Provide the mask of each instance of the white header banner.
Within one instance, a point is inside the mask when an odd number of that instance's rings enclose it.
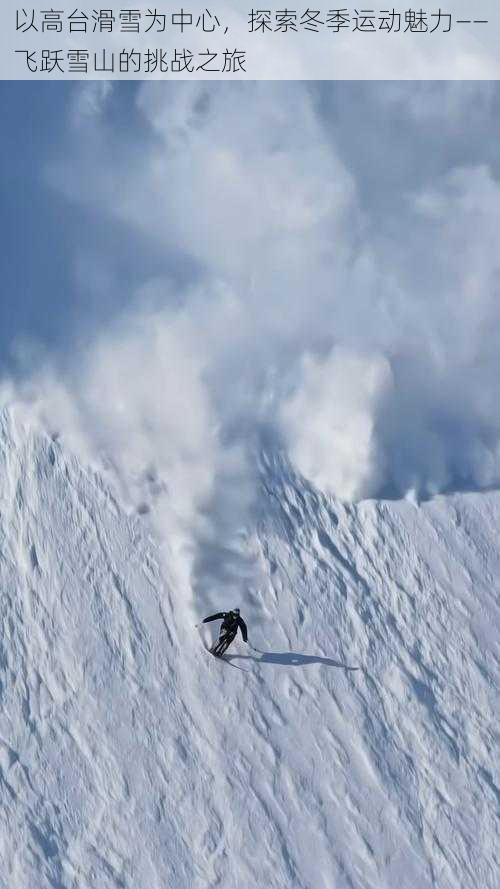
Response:
[[[494,0],[456,0],[391,6],[382,0],[378,6],[361,2],[351,5],[333,7],[331,3],[277,4],[216,0],[209,7],[188,0],[166,3],[103,2],[102,8],[93,3],[75,6],[76,0],[28,5],[22,0],[4,0],[0,36],[1,78],[18,80],[113,79],[204,79],[263,80],[400,79],[492,80],[500,77],[500,8]]]

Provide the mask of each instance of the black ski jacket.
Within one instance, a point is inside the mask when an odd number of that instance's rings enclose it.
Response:
[[[236,634],[239,627],[244,641],[247,642],[247,628],[245,623],[239,615],[236,615],[232,612],[219,612],[205,618],[201,623],[206,623],[214,620],[221,619],[223,622],[220,629],[221,633],[228,634]]]

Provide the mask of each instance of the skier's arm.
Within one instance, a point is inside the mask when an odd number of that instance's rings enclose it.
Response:
[[[247,629],[246,625],[241,616],[238,620],[238,625],[242,635],[244,641],[248,643]]]
[[[223,612],[219,612],[207,617],[203,619],[202,623],[206,623],[215,620],[220,619],[224,619],[225,615],[227,614]]]

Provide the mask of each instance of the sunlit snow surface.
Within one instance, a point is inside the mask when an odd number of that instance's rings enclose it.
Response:
[[[259,509],[261,518],[252,541],[268,579],[263,588],[237,592],[237,602],[248,621],[251,642],[265,654],[255,654],[239,640],[230,663],[217,662],[204,649],[190,607],[165,572],[165,543],[155,539],[147,516],[128,515],[98,476],[80,466],[60,445],[5,416],[0,425],[0,887],[8,889],[58,887],[156,889],[216,887],[223,889],[411,889],[471,887],[490,889],[499,885],[498,665],[499,661],[500,492],[439,498],[418,507],[408,502],[367,502],[348,508],[304,486],[281,461],[263,458]],[[206,603],[200,600],[193,609],[201,618]]]

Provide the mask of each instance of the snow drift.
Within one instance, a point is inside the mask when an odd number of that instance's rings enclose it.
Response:
[[[0,422],[0,886],[10,889],[118,889],[187,889],[191,887],[302,889],[344,889],[494,887],[498,884],[498,718],[500,492],[438,497],[417,508],[412,502],[365,502],[347,507],[306,484],[282,459],[264,453],[261,458],[257,523],[246,535],[266,583],[234,591],[234,599],[216,602],[219,608],[240,605],[258,654],[235,642],[228,664],[210,658],[194,628],[190,601],[169,570],[169,541],[158,540],[148,515],[126,512],[104,478],[82,464],[58,442],[5,411]],[[199,583],[195,605],[200,616],[212,601]]]

